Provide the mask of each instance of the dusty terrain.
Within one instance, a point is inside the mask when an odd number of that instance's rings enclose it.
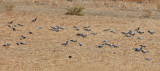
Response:
[[[160,22],[159,17],[160,13],[155,10],[154,4],[151,9],[154,13],[151,18],[147,18],[143,17],[144,12],[141,10],[134,10],[137,8],[131,8],[133,10],[127,9],[123,10],[119,8],[112,6],[106,8],[102,7],[95,7],[93,8],[89,7],[85,9],[86,15],[84,16],[65,15],[66,12],[65,7],[58,7],[33,5],[19,5],[18,3],[12,12],[6,12],[4,8],[2,3],[0,7],[1,8],[0,13],[0,71],[159,71],[160,69],[160,46],[159,48],[160,42]],[[146,32],[143,34],[138,34],[136,31],[136,35],[132,37],[126,37],[120,32],[128,32],[128,30],[133,30],[137,28],[137,27],[141,27],[140,30]],[[106,45],[102,48],[97,48],[97,46],[102,44],[104,40],[109,40],[108,44],[109,43],[115,44],[120,47],[116,48],[110,47]],[[147,53],[137,52],[132,48],[139,48],[139,45],[144,45],[147,47],[143,49],[150,51]],[[25,26],[16,26],[17,31],[13,31],[12,29],[7,26],[9,21],[13,21],[12,25],[17,24],[22,24]],[[57,32],[50,30],[52,26],[56,26],[58,25],[62,27],[66,27],[67,29]],[[74,42],[69,41],[69,43],[66,47],[60,44],[72,39],[76,39],[78,41]],[[87,38],[83,38],[79,36],[76,36],[77,33],[81,33],[88,34]],[[83,30],[83,27],[90,25],[91,31],[87,31]],[[108,31],[102,31],[107,28],[116,31],[116,34]],[[16,45],[17,42],[25,42],[27,45]],[[148,33],[148,30],[152,30],[156,32],[155,34]],[[78,31],[72,26],[79,26],[80,30]],[[6,47],[2,47],[6,43],[10,43],[11,45]],[[38,18],[36,22],[30,22],[36,17]],[[97,32],[97,35],[92,35],[91,32]],[[26,39],[21,39],[22,35],[26,36]],[[143,37],[143,40],[136,39],[139,37]],[[145,58],[151,58],[151,61],[146,60]],[[33,34],[29,34],[29,30],[33,32]],[[79,46],[79,43],[83,43],[83,46]],[[38,28],[43,25],[43,29]],[[72,54],[72,58],[67,57]],[[135,6],[141,6],[139,3]]]

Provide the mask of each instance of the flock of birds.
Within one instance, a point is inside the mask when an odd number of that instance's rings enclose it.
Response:
[[[134,30],[130,30],[127,32],[120,32],[125,35],[123,36],[129,37],[133,37],[135,35],[135,31],[136,32],[140,34],[144,34],[144,32],[142,31],[140,31],[140,27],[139,27]],[[110,47],[118,48],[119,46],[114,44],[106,43],[110,40],[104,40],[105,43],[102,44],[97,46],[97,48],[101,48],[105,46],[106,45]],[[147,50],[142,49],[147,47],[144,45],[140,45],[140,48],[134,48],[134,51],[145,53],[150,52]],[[18,30],[15,28],[18,26],[23,26],[23,24],[19,24],[15,25],[17,24],[12,25],[13,23],[13,21],[12,21],[8,23],[10,25],[6,25],[11,28],[12,28],[13,32],[14,31]],[[64,30],[68,28],[62,27],[58,25],[59,26],[50,27],[52,28],[48,30],[52,30],[56,32],[59,32],[59,30]],[[62,45],[66,46],[70,43],[68,42],[77,42],[77,40],[72,40],[74,39],[70,40],[69,40],[63,43],[62,44]],[[87,37],[87,34],[79,33],[77,33],[76,36],[80,36],[84,38]],[[91,31],[91,29],[88,29],[92,26],[85,26],[83,27],[85,31]],[[109,29],[105,29],[102,31],[109,31],[113,33],[116,33],[116,31]],[[23,42],[18,42],[15,44],[20,45],[25,45],[25,43]],[[78,26],[74,26],[72,27],[76,29],[75,30],[79,31],[80,30]],[[152,30],[148,30],[148,33],[152,34],[156,33]],[[9,46],[12,44],[8,43],[6,43],[2,46],[7,47],[5,46]],[[31,21],[32,22],[36,22],[37,20],[37,18],[36,18]],[[150,58],[144,58],[149,61],[153,59]],[[26,36],[21,36],[22,39],[26,39]],[[96,35],[97,33],[96,32],[92,32],[91,34]],[[143,38],[142,37],[138,37],[138,39],[143,40]],[[83,46],[83,43],[79,43],[79,46]],[[29,34],[33,34],[33,32],[29,31]],[[43,26],[40,26],[40,29],[43,29]],[[71,54],[69,57],[70,58],[72,58]]]

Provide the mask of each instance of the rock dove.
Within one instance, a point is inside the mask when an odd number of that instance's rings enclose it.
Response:
[[[15,25],[14,23],[14,27],[17,27],[16,23]]]
[[[141,51],[144,53],[146,53],[150,51],[144,50]]]
[[[84,34],[82,33],[79,33],[75,35],[79,36],[82,36]]]
[[[135,29],[135,31],[139,31],[140,27],[139,27]]]
[[[4,47],[12,45],[8,43],[7,43],[3,45]]]
[[[69,54],[69,58],[72,58],[71,54],[70,56]]]
[[[22,45],[26,44],[24,42],[20,42],[21,46]]]
[[[83,29],[86,31],[91,31],[91,29]]]
[[[89,28],[91,26],[86,26],[83,28]]]
[[[142,40],[143,38],[142,37],[138,37],[138,39]]]
[[[149,30],[147,31],[151,34],[154,34],[155,32],[151,30]]]
[[[101,48],[105,45],[103,44],[101,45],[97,46],[100,48]]]
[[[13,31],[16,31],[16,28],[12,28]]]
[[[9,25],[7,26],[11,28],[12,26],[13,25]]]
[[[77,26],[73,26],[73,28],[80,28]]]
[[[12,21],[7,24],[12,24],[14,22]]]
[[[71,40],[69,41],[76,42],[77,42],[77,40]]]
[[[116,45],[111,45],[115,48],[118,48],[118,46]]]
[[[23,24],[18,24],[19,26],[23,26]]]
[[[60,30],[56,29],[51,29],[54,31],[58,32]]]
[[[83,44],[81,43],[78,44],[81,46],[83,46]]]
[[[58,27],[52,27],[50,28],[57,29],[58,29]]]
[[[124,35],[127,37],[131,37],[131,35],[129,34]]]
[[[111,47],[113,47],[113,45],[109,43],[105,43],[105,45],[107,45]]]
[[[140,45],[140,46],[145,48],[147,46],[143,45]]]
[[[149,58],[145,58],[146,60],[151,61],[153,59]]]
[[[36,22],[37,20],[37,18],[36,18],[32,20],[32,22]]]
[[[34,33],[30,31],[29,34],[33,34]]]
[[[22,36],[23,39],[27,38],[25,37],[27,36]]]
[[[104,42],[108,42],[110,40],[104,40]]]
[[[138,33],[143,34],[145,32],[139,31],[138,32]]]
[[[62,45],[66,45],[64,46],[68,45],[69,42],[67,40],[64,44],[63,42]]]
[[[122,32],[120,33],[125,34],[126,34],[128,33]]]
[[[129,31],[128,33],[133,36],[135,35],[134,31],[130,30]]]
[[[55,27],[57,27],[59,30],[60,26],[59,25]]]
[[[82,36],[83,38],[87,36],[87,33],[86,35],[82,34]]]
[[[79,31],[79,28],[76,28],[77,31]]]
[[[137,51],[142,51],[142,47],[140,48],[134,48],[136,52]]]
[[[96,35],[97,33],[96,32],[92,32],[91,34]]]
[[[112,30],[109,32],[115,33],[117,33],[113,30]]]
[[[18,43],[15,44],[20,45],[19,41]]]
[[[41,29],[44,27],[42,26],[38,27]]]
[[[105,29],[102,31],[109,31],[111,29]]]

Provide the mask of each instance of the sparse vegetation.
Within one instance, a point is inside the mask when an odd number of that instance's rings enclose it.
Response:
[[[67,13],[65,14],[69,15],[73,15],[84,16],[85,14],[83,10],[86,8],[83,7],[73,7],[65,9],[67,10]]]
[[[144,15],[142,16],[149,18],[152,16],[152,11],[150,10],[144,10]]]
[[[15,6],[11,4],[6,4],[5,7],[6,10],[9,11],[13,11]]]
[[[157,9],[160,13],[160,4],[157,5]]]

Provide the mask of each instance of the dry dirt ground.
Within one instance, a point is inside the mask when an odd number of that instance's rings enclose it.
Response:
[[[66,10],[63,8],[51,8],[41,7],[27,7],[19,6],[15,8],[15,12],[6,12],[2,10],[0,12],[0,71],[159,71],[160,69],[160,46],[159,48],[160,42],[160,20],[158,19],[147,18],[127,17],[122,16],[117,13],[120,16],[108,15],[110,16],[95,15],[95,13],[90,14],[90,12],[85,16],[79,16],[65,15]],[[128,30],[133,30],[138,27],[142,27],[140,30],[145,32],[144,34],[140,34],[136,33],[135,37],[126,37],[120,32],[128,32]],[[97,48],[97,46],[102,44],[104,40],[109,40],[108,44],[109,43],[115,44],[119,46],[118,48],[109,47],[106,45],[102,48]],[[147,53],[137,52],[132,49],[135,48],[139,48],[139,45],[146,45],[145,49],[150,51]],[[48,29],[52,27],[57,25],[68,28],[67,29],[56,32]],[[25,26],[16,26],[17,31],[14,31],[6,25],[11,21],[14,20],[12,25],[17,24],[22,24]],[[69,45],[66,46],[60,45],[68,40],[72,40],[76,38],[77,42],[71,42],[69,41]],[[77,33],[81,33],[88,34],[87,38],[83,38],[79,36],[76,36]],[[91,31],[84,31],[82,27],[90,25]],[[106,28],[117,31],[114,33],[107,31],[108,32],[102,31]],[[25,42],[27,45],[16,45],[17,42]],[[8,47],[2,47],[6,42],[12,44]],[[155,34],[149,34],[147,30],[152,30],[156,32]],[[73,26],[79,26],[80,30],[78,31],[73,28]],[[38,18],[36,22],[32,22],[30,21],[36,17]],[[150,58],[153,60],[149,61],[145,60],[145,58]],[[97,32],[97,35],[92,35],[91,32]],[[22,35],[26,36],[26,39],[21,39]],[[145,38],[142,40],[136,39],[139,37]],[[28,34],[29,30],[33,32],[33,34]],[[83,46],[79,46],[79,43],[83,43]],[[40,26],[43,26],[43,29],[39,29]],[[72,58],[67,57],[72,54]],[[130,14],[136,15],[135,12]],[[88,9],[92,12],[96,12],[92,10]],[[96,9],[100,12],[101,10]]]

